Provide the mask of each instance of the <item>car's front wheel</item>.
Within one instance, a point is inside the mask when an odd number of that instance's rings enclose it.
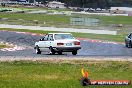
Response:
[[[50,49],[50,54],[54,55],[56,53],[54,49],[52,47],[48,48]]]
[[[72,51],[72,54],[75,55],[77,54],[77,49],[76,51]]]
[[[38,46],[36,46],[36,54],[41,54],[41,52]]]

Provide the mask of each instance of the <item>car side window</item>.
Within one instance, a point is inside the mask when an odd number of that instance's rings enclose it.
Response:
[[[48,39],[48,35],[45,35],[43,39],[43,41],[47,41]]]
[[[53,36],[54,35],[50,34],[48,36],[48,41],[53,41]]]

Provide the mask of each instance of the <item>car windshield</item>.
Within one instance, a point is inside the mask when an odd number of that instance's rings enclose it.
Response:
[[[70,34],[55,34],[54,38],[55,36],[55,40],[68,39],[74,39],[74,37]]]

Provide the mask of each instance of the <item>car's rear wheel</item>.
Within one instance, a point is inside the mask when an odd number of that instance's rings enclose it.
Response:
[[[41,54],[41,52],[38,46],[36,46],[36,54]]]
[[[76,51],[72,51],[72,54],[75,55],[77,54],[77,49]]]

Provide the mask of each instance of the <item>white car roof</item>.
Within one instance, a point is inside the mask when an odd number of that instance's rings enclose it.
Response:
[[[47,33],[50,34],[72,34],[70,33]]]

